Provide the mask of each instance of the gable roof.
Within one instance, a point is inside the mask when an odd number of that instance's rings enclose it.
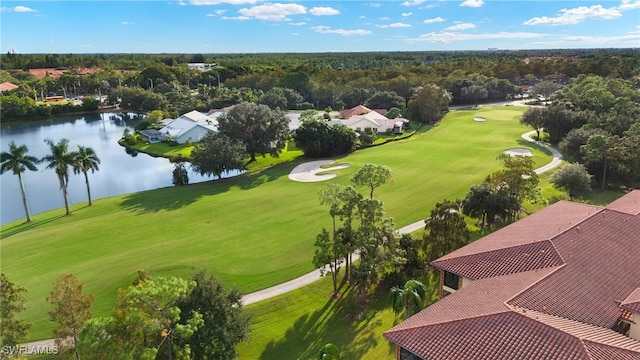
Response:
[[[433,266],[475,280],[386,332],[384,337],[422,358],[459,360],[485,358],[500,359],[640,359],[640,342],[611,330],[624,311],[640,310],[640,267],[636,264],[640,250],[640,190],[635,190],[604,208],[567,202],[557,203],[432,262]]]
[[[177,138],[196,127],[202,127],[210,131],[217,131],[217,127],[218,123],[216,119],[203,114],[195,110],[182,115],[176,119],[167,123],[160,131],[164,135],[169,135],[175,138]]]
[[[0,92],[5,91],[10,91],[18,88],[19,86],[10,82],[5,82],[0,84]]]

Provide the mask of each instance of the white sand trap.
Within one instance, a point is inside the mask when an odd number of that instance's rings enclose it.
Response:
[[[472,119],[477,122],[483,122],[487,120],[485,118],[480,116],[477,116]]]
[[[322,168],[322,166],[329,165],[336,162],[334,160],[320,160],[318,161],[306,162],[295,167],[288,176],[291,180],[302,182],[316,182],[330,180],[338,175],[335,173],[324,173],[324,172],[346,168],[350,166],[349,164],[342,164],[326,168]],[[317,174],[322,172],[325,174]]]
[[[511,156],[532,156],[532,153],[530,149],[524,148],[512,148],[504,150],[504,153]]]

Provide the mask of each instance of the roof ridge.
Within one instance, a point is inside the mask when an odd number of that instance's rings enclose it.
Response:
[[[518,292],[508,299],[504,301],[504,304],[512,310],[519,307],[517,305],[513,305],[509,303],[511,301],[525,292],[535,285],[536,285],[553,274],[566,266],[566,262],[562,258],[563,264],[558,266],[547,274],[541,277],[533,282],[528,286],[524,287],[522,290]],[[529,311],[534,311],[527,308],[522,307],[522,309],[525,309]],[[557,250],[554,245],[555,251],[559,254]],[[547,241],[551,242],[550,240]]]

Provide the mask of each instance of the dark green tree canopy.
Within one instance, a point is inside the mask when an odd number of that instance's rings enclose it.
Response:
[[[313,119],[304,120],[295,133],[294,138],[297,147],[301,149],[307,157],[315,158],[332,156],[349,153],[355,151],[357,143],[356,133],[353,130],[343,125],[329,125],[323,120]]]
[[[201,313],[203,324],[188,338],[180,338],[177,342],[182,348],[188,344],[191,350],[192,359],[216,359],[223,360],[236,358],[237,354],[235,348],[237,344],[247,339],[250,331],[249,316],[243,311],[240,291],[236,289],[226,290],[220,282],[213,276],[201,271],[194,275],[195,286],[189,295],[177,303],[181,314]],[[189,320],[181,318],[181,323],[186,325]]]
[[[4,273],[0,273],[0,345],[5,346],[14,346],[27,340],[28,334],[28,330],[32,324],[17,318],[18,313],[24,310],[26,299],[24,295],[27,291],[24,287],[11,282]]]
[[[201,174],[215,175],[219,178],[225,173],[234,170],[244,170],[244,158],[246,151],[246,147],[242,142],[219,133],[210,133],[206,134],[200,142],[196,144],[191,155],[191,162],[193,169]]]
[[[289,134],[289,120],[282,111],[273,111],[267,106],[246,102],[235,106],[227,113],[218,118],[219,126],[219,132],[227,137],[241,141],[245,146],[251,162],[256,160],[256,155],[260,155],[264,156],[268,154],[272,156],[277,157],[284,147]]]

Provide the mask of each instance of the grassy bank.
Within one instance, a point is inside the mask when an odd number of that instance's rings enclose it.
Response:
[[[113,305],[117,288],[129,285],[139,269],[146,269],[154,275],[171,275],[186,276],[204,267],[217,276],[229,287],[236,287],[247,293],[286,281],[312,270],[313,242],[321,228],[331,226],[328,210],[318,204],[317,192],[328,183],[300,183],[289,180],[287,176],[292,168],[305,160],[292,156],[278,165],[229,179],[180,187],[160,189],[96,200],[94,206],[74,205],[72,216],[64,216],[61,209],[36,215],[33,224],[12,223],[1,228],[2,271],[11,279],[29,290],[24,317],[34,324],[31,333],[33,339],[49,338],[53,324],[48,321],[45,298],[55,277],[64,272],[74,273],[97,298],[94,308],[95,315],[105,315]],[[367,162],[388,165],[394,173],[392,182],[377,189],[376,194],[384,203],[388,215],[394,217],[398,227],[425,218],[436,202],[463,196],[472,184],[481,182],[487,174],[502,168],[497,156],[506,148],[527,147],[532,149],[537,166],[550,162],[552,156],[519,138],[528,129],[518,123],[524,108],[502,107],[450,112],[441,124],[420,131],[408,139],[360,151],[336,160],[352,164],[330,182],[347,184],[354,173]],[[473,116],[484,116],[488,121],[475,123]]]

